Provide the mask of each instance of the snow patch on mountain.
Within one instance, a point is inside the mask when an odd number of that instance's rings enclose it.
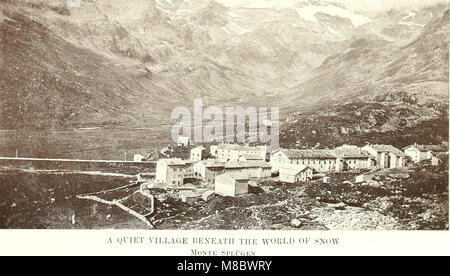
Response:
[[[404,16],[403,19],[405,20],[409,18],[413,18],[418,14],[414,12],[408,12],[408,15]]]
[[[365,24],[371,21],[370,19],[364,16],[357,14],[345,9],[332,5],[321,6],[313,5],[309,5],[297,8],[296,9],[299,16],[306,20],[314,22],[318,22],[318,21],[315,15],[320,12],[334,16],[338,16],[342,18],[347,18],[351,20],[353,24],[357,27]]]
[[[399,24],[404,25],[411,27],[415,26],[418,27],[423,27],[426,25],[424,24],[420,24],[413,22],[406,22],[400,21]]]
[[[318,22],[315,14],[319,12],[328,14],[333,16],[337,16],[350,19],[355,26],[359,26],[364,24],[370,22],[370,19],[354,12],[337,3],[322,1],[294,0],[284,0],[280,1],[268,0],[263,1],[245,0],[218,0],[216,1],[224,5],[233,7],[233,6],[258,9],[265,8],[272,8],[279,11],[279,10],[289,8],[296,8],[297,12],[303,19],[313,22]]]
[[[339,39],[343,39],[343,35],[332,28],[329,24],[325,24],[325,25],[329,31],[331,33],[336,37],[341,38]]]

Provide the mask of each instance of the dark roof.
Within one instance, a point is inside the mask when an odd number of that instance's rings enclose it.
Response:
[[[225,168],[266,168],[270,168],[271,166],[270,164],[264,161],[252,161],[240,162],[236,162],[230,161],[232,162],[228,162],[225,164]]]
[[[280,173],[286,173],[290,175],[297,175],[302,172],[308,169],[313,170],[310,167],[302,165],[298,165],[300,166],[286,167],[280,167]]]
[[[240,157],[243,157],[247,160],[263,160],[263,159],[260,155],[254,154],[245,154]]]
[[[374,149],[375,151],[380,152],[384,152],[391,153],[402,156],[404,155],[402,151],[398,149],[391,145],[367,145],[370,147]]]
[[[339,158],[348,159],[354,158],[367,159],[372,156],[366,151],[356,150],[335,150],[335,153]]]
[[[221,163],[215,160],[206,160],[205,163],[205,167],[210,168],[221,168],[225,167],[225,164],[223,163]]]
[[[291,159],[316,158],[314,159],[333,159],[337,158],[337,155],[331,150],[307,150],[287,149],[283,149],[279,151],[283,153]]]

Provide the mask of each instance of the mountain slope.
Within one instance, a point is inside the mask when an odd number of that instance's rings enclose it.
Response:
[[[168,101],[166,97],[171,91],[156,85],[157,81],[149,82],[156,77],[138,65],[125,66],[87,49],[78,47],[59,37],[28,14],[11,9],[9,13],[3,12],[4,18],[0,27],[1,33],[2,59],[0,85],[2,95],[1,108],[1,128],[55,128],[84,125],[131,123],[137,119],[136,110],[147,110],[146,117],[138,118],[144,121],[160,117],[168,106],[160,106],[157,110],[151,101],[165,102],[171,105],[177,101],[186,101],[182,94],[174,94],[173,103]],[[147,84],[146,88],[142,87],[143,82]]]
[[[24,2],[1,1],[0,5],[2,13],[0,44],[1,48],[0,87],[2,98],[0,105],[1,116],[0,127],[4,129],[33,128],[40,129],[100,125],[138,125],[151,126],[169,123],[168,115],[175,106],[190,106],[194,97],[204,97],[204,102],[221,103],[224,99],[235,100],[244,92],[251,96],[251,92],[256,86],[250,77],[245,77],[239,70],[221,65],[204,56],[185,53],[168,44],[159,37],[141,40],[127,30],[126,24],[134,24],[132,20],[123,25],[107,16],[97,19],[94,7],[85,7],[95,12],[89,16],[74,9],[66,9],[61,13],[55,11],[51,2],[47,5],[36,5]],[[145,12],[145,19],[140,17],[135,21],[150,20]]]
[[[60,0],[0,0],[0,89],[0,128],[59,128],[83,126],[157,126],[169,123],[171,110],[177,106],[192,107],[192,99],[201,97],[207,105],[265,105],[281,106],[284,115],[318,109],[335,104],[345,104],[347,100],[412,90],[419,97],[440,102],[445,91],[445,62],[448,58],[446,30],[445,19],[437,16],[439,8],[431,8],[420,11],[391,11],[386,13],[366,15],[352,12],[344,6],[324,1],[268,1],[281,6],[249,8],[244,5],[233,6],[224,1],[200,0],[191,1],[139,0],[124,2],[120,0],[83,0],[81,8],[69,8]],[[434,94],[426,93],[431,88]]]
[[[376,36],[372,37],[358,38],[352,41],[347,51],[328,57],[320,67],[308,73],[309,79],[299,84],[293,88],[291,93],[282,104],[283,107],[289,107],[288,103],[293,101],[297,102],[300,108],[309,108],[329,102],[344,101],[349,98],[389,92],[394,93],[399,90],[399,86],[411,85],[423,82],[448,82],[448,25],[448,10],[426,25],[422,32],[417,36],[413,42],[406,46],[402,46],[380,38]],[[443,96],[449,93],[445,90],[440,90]]]
[[[428,24],[412,43],[404,47],[395,48],[391,43],[381,40],[356,40],[349,51],[329,58],[316,72],[312,79],[298,87],[286,101],[297,101],[300,107],[307,106],[304,110],[289,117],[281,134],[282,144],[287,147],[292,146],[301,147],[316,146],[327,147],[352,142],[360,145],[369,142],[389,143],[402,147],[412,143],[440,143],[448,140],[448,101],[449,97],[448,74],[448,10]],[[326,110],[322,109],[322,103],[331,102]]]

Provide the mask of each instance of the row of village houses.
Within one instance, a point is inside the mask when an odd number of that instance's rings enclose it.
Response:
[[[436,146],[412,145],[401,150],[389,145],[369,145],[362,147],[346,145],[331,150],[323,149],[309,149],[305,150],[291,149],[280,149],[272,153],[268,152],[267,148],[263,146],[245,146],[234,144],[221,144],[211,146],[209,153],[204,146],[195,147],[191,151],[190,160],[174,159],[161,159],[157,161],[156,178],[156,183],[171,186],[182,186],[186,179],[197,179],[214,185],[218,188],[231,186],[235,188],[228,191],[240,191],[237,187],[247,180],[254,179],[268,178],[274,173],[278,173],[281,182],[295,183],[312,179],[314,173],[320,173],[337,172],[366,169],[398,168],[405,167],[408,162],[420,162],[424,160],[431,160],[435,163],[439,161],[435,155],[447,151],[444,147]],[[220,185],[225,181],[228,185]]]

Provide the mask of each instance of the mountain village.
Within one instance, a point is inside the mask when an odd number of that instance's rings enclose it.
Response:
[[[268,180],[277,181],[281,183],[296,184],[315,180],[324,183],[330,183],[329,173],[360,172],[353,182],[358,183],[373,182],[370,172],[384,169],[386,170],[406,168],[412,164],[428,161],[434,166],[439,166],[441,158],[449,153],[445,146],[437,145],[411,145],[400,150],[390,145],[368,145],[361,147],[350,145],[345,145],[332,149],[280,149],[270,152],[266,146],[256,146],[233,144],[225,144],[211,145],[209,149],[201,145],[191,146],[189,138],[180,137],[178,147],[191,147],[189,160],[178,158],[165,158],[157,160],[156,174],[138,174],[138,182],[142,183],[149,189],[155,188],[169,190],[179,190],[179,198],[184,202],[191,202],[200,199],[207,201],[216,196],[235,197],[249,193],[249,186],[257,187],[259,181]],[[136,155],[134,161],[146,161],[142,155]]]

